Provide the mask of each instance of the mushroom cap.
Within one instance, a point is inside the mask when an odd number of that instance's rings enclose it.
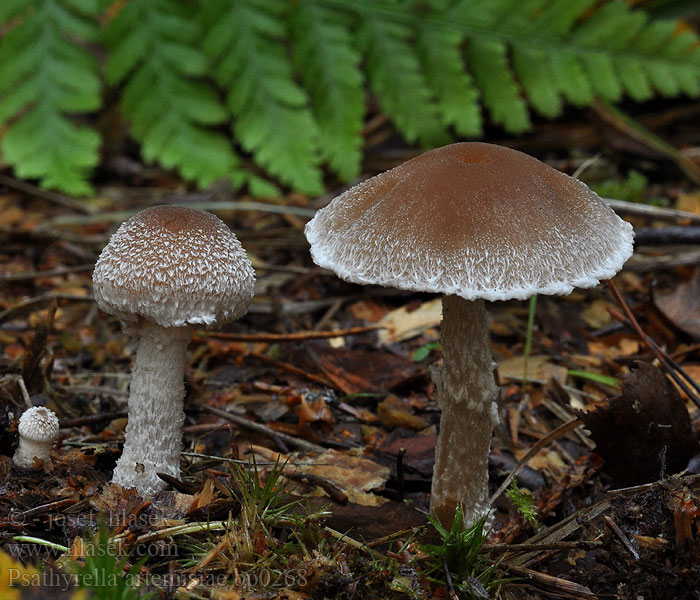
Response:
[[[59,431],[59,421],[54,412],[45,407],[31,407],[22,414],[19,420],[18,430],[20,437],[33,442],[52,442],[56,437]]]
[[[633,228],[617,216],[607,204],[583,183],[519,151],[487,143],[457,143],[426,152],[394,168],[354,186],[317,212],[305,229],[314,262],[337,273],[343,279],[362,284],[377,284],[396,288],[457,295],[470,300],[480,298],[491,300],[524,299],[535,294],[569,294],[574,287],[593,287],[602,279],[612,278],[633,252]]]
[[[100,255],[93,273],[94,294],[99,307],[127,322],[136,322],[141,317],[165,327],[179,327],[191,324],[222,324],[236,319],[245,314],[254,292],[254,271],[242,245],[224,222],[213,214],[188,208],[169,206],[156,206],[138,213],[120,226]]]

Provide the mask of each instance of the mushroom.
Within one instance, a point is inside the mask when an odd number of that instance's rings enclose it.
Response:
[[[525,299],[535,294],[569,294],[574,287],[587,288],[613,276],[633,252],[633,228],[613,212],[602,199],[581,182],[513,149],[482,143],[458,143],[434,149],[352,187],[316,213],[305,229],[314,262],[351,282],[442,294],[443,318],[441,327],[442,367],[432,371],[442,412],[431,491],[431,510],[444,524],[451,524],[457,505],[461,505],[467,524],[488,510],[487,463],[492,431],[497,421],[497,387],[494,380],[484,300]]]
[[[101,253],[93,273],[94,296],[99,307],[106,312],[116,315],[125,323],[127,333],[139,337],[139,344],[132,372],[124,448],[113,474],[113,481],[125,487],[135,487],[144,497],[164,488],[165,484],[156,474],[162,472],[177,478],[180,472],[179,459],[183,420],[184,373],[187,347],[195,327],[227,323],[244,315],[253,296],[254,272],[244,250],[236,237],[218,217],[203,211],[171,206],[157,206],[142,211],[121,225]]]
[[[33,467],[34,459],[49,460],[50,452],[59,430],[59,421],[55,413],[46,407],[33,407],[26,410],[20,417],[18,429],[19,437],[19,445],[13,457],[14,463],[19,467],[28,469]]]

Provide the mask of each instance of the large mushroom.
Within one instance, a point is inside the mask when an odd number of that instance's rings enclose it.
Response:
[[[121,225],[102,252],[96,264],[93,275],[94,296],[100,308],[119,317],[125,323],[127,332],[139,338],[139,345],[132,373],[124,449],[113,473],[113,481],[125,487],[134,487],[143,495],[150,495],[166,486],[157,475],[158,471],[179,477],[179,459],[183,420],[184,373],[187,347],[195,327],[218,325],[234,320],[244,315],[253,296],[254,272],[243,248],[233,233],[218,217],[204,211],[170,206],[156,206],[139,213]]]
[[[633,229],[584,184],[519,151],[484,143],[456,143],[427,152],[355,186],[333,200],[308,223],[305,230],[315,264],[332,270],[347,281],[442,294],[443,314],[441,337],[443,366],[433,374],[442,411],[432,484],[431,511],[445,524],[451,523],[457,505],[461,505],[467,524],[488,510],[487,461],[493,427],[497,422],[497,387],[494,380],[484,301],[525,299],[535,294],[569,294],[574,287],[588,288],[614,275],[633,252]]]

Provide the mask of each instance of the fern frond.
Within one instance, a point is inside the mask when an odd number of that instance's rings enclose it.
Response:
[[[265,195],[277,189],[252,170],[243,168],[233,148],[239,144],[265,171],[297,190],[312,194],[321,192],[323,163],[347,182],[360,172],[366,87],[406,140],[431,147],[449,141],[449,128],[464,137],[478,136],[482,129],[482,112],[512,134],[530,128],[530,109],[549,118],[559,115],[565,102],[586,107],[597,97],[611,103],[626,96],[640,102],[659,94],[700,96],[700,38],[686,26],[652,18],[623,0],[282,0],[0,0],[0,149],[19,177],[39,178],[41,185],[77,194],[89,193],[88,176],[98,161],[99,136],[76,119],[99,108],[102,89],[97,61],[84,42],[107,45],[106,76],[109,83],[119,86],[121,108],[146,159],[170,167],[202,186],[222,178]],[[230,123],[234,139],[220,130]],[[95,23],[108,22],[101,35]]]
[[[132,134],[141,144],[141,151],[146,161],[156,161],[168,168],[177,169],[183,177],[204,186],[223,178],[234,178],[238,161],[227,138],[212,127],[226,122],[228,117],[214,90],[206,81],[207,61],[197,47],[201,33],[199,25],[185,3],[174,0],[131,0],[125,4],[106,28],[105,37],[111,52],[106,68],[106,75],[111,84],[123,83],[121,106],[124,114],[130,121]]]
[[[597,7],[594,0],[570,0],[566,2],[533,0],[509,4],[508,0],[490,3],[488,17],[478,23],[480,37],[497,39],[510,48],[513,70],[531,106],[545,116],[556,116],[560,111],[560,93],[569,101],[578,105],[589,105],[596,95],[610,101],[620,100],[624,92],[635,101],[647,100],[656,92],[666,95],[676,95],[682,91],[690,95],[700,95],[700,54],[697,35],[690,32],[680,33],[676,25],[662,21],[649,21],[644,12],[632,10],[621,0],[603,3]],[[456,13],[458,22],[466,28],[473,22],[464,12],[474,12],[483,0],[472,3],[458,3],[469,8]]]
[[[446,30],[424,25],[419,29],[416,39],[416,49],[428,82],[435,94],[442,122],[447,126],[453,126],[457,133],[466,137],[476,137],[482,134],[482,118],[478,91],[471,76],[466,69],[464,58],[460,48],[464,38],[464,34],[454,31]]]
[[[436,146],[447,142],[449,138],[440,120],[436,102],[411,43],[412,32],[411,28],[385,17],[382,12],[369,15],[360,15],[360,23],[357,33],[357,42],[365,58],[365,66],[369,83],[384,113],[393,120],[397,128],[409,142],[419,141],[423,146]]]
[[[497,40],[486,40],[477,38],[471,41],[467,50],[470,64],[476,81],[482,92],[485,105],[489,110],[493,121],[512,133],[521,133],[529,129],[531,125],[526,104],[521,95],[520,88],[508,63],[508,52],[507,47],[504,43]]]
[[[227,105],[234,119],[233,129],[242,146],[254,155],[257,162],[282,181],[303,192],[314,194],[322,191],[318,126],[311,112],[307,94],[295,81],[290,57],[285,44],[287,35],[285,11],[289,4],[281,0],[205,0],[201,12],[205,25],[203,48],[213,65],[213,74],[216,80],[227,92]]]
[[[349,182],[359,174],[362,157],[363,138],[361,134],[365,109],[365,98],[359,54],[354,47],[348,19],[342,14],[310,2],[297,2],[290,21],[295,65],[309,94],[313,111],[320,128],[320,146],[323,158],[342,181]]]
[[[58,189],[73,195],[87,195],[92,189],[88,181],[91,170],[99,161],[98,149],[100,142],[98,134],[89,127],[78,125],[70,116],[94,111],[99,108],[101,84],[97,74],[98,62],[80,43],[97,39],[98,31],[95,22],[97,7],[94,2],[86,2],[78,6],[70,2],[58,0],[5,0],[0,9],[0,16],[6,24],[10,18],[17,22],[0,40],[0,123],[10,123],[0,145],[5,160],[13,166],[18,177],[39,179],[42,187]]]
[[[580,106],[589,105],[597,95],[609,101],[619,100],[624,93],[636,100],[644,100],[656,93],[700,95],[700,44],[696,34],[664,21],[650,21],[642,11],[634,10],[622,0],[599,3],[594,0],[439,0],[401,3],[356,1],[350,4],[332,0],[316,0],[340,9],[341,5],[361,16],[401,29],[404,41],[415,35],[415,47],[440,107],[449,102],[447,94],[474,84],[493,121],[516,134],[530,127],[528,105],[541,114],[552,118],[560,113],[563,99]],[[427,44],[420,39],[425,29],[438,32],[429,51],[444,56],[445,71],[450,71],[452,87],[434,77],[437,70],[426,61]],[[447,57],[457,38],[464,41],[467,70],[461,75],[459,61]],[[462,102],[463,115],[474,113],[474,100],[470,97]],[[375,91],[381,104],[383,93],[391,95],[392,83]]]
[[[645,66],[654,85],[659,92],[665,95],[674,96],[682,92],[692,96],[700,96],[700,42],[695,34],[688,31],[682,31],[676,23],[671,30],[667,29],[665,37],[651,53],[652,58]],[[653,24],[648,29],[660,27],[667,24],[663,22]],[[677,67],[673,69],[667,68],[669,61]]]

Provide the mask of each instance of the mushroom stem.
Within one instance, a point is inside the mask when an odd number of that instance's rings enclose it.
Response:
[[[451,526],[457,505],[461,504],[466,526],[488,511],[488,456],[493,428],[498,421],[496,401],[498,391],[493,374],[493,361],[488,344],[488,329],[483,299],[471,301],[453,295],[442,298],[443,314],[441,337],[443,367],[432,370],[441,409],[440,432],[437,443],[431,497],[431,511],[447,527]]]
[[[53,444],[53,440],[46,442],[31,440],[20,436],[19,440],[19,444],[13,457],[13,461],[17,466],[28,469],[33,467],[34,458],[45,461],[50,458],[50,452]]]
[[[179,461],[184,415],[183,408],[184,386],[183,381],[187,348],[190,342],[192,329],[188,327],[165,327],[145,321],[135,330],[140,337],[138,349],[132,373],[128,406],[128,423],[126,428],[124,448],[113,473],[113,481],[125,487],[135,487],[141,495],[150,495],[166,487],[166,483],[157,476],[156,472],[163,472],[179,478]]]

